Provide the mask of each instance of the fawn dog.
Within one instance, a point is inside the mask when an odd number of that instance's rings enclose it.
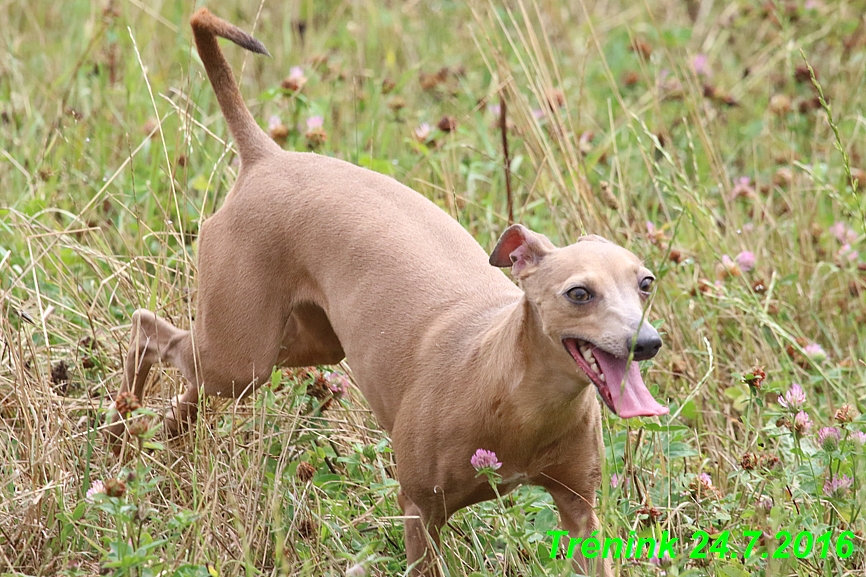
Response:
[[[644,320],[644,309],[654,278],[634,254],[597,236],[587,236],[562,249],[521,225],[508,226],[489,257],[469,233],[436,205],[395,180],[333,158],[281,150],[253,120],[217,41],[219,35],[253,52],[268,54],[261,42],[202,8],[190,18],[197,48],[239,153],[242,167],[224,205],[200,227],[197,310],[192,330],[181,330],[148,310],[135,311],[121,391],[133,391],[140,399],[150,367],[160,361],[178,367],[188,384],[185,392],[173,400],[165,424],[173,432],[195,415],[199,393],[240,399],[268,380],[274,367],[336,364],[345,358],[381,426],[391,434],[400,486],[399,503],[404,513],[407,560],[416,576],[440,574],[435,550],[441,528],[456,510],[496,496],[485,478],[478,478],[470,460],[479,448],[494,451],[501,463],[501,493],[524,483],[542,485],[553,495],[565,530],[583,538],[598,527],[594,494],[600,482],[601,426],[597,394],[620,417],[663,415],[669,410],[655,401],[643,382],[636,361],[654,357],[662,344],[658,332]],[[578,552],[575,563],[582,571],[611,576],[610,561],[599,562],[594,569]],[[115,413],[107,430],[115,451],[124,432],[123,416]],[[519,287],[498,269],[509,268]]]

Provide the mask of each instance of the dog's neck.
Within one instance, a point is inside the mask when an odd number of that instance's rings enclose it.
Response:
[[[518,405],[533,410],[547,412],[554,408],[558,412],[568,410],[568,406],[584,399],[582,393],[590,384],[559,342],[545,334],[541,320],[537,310],[525,293],[520,299],[505,307],[497,313],[480,339],[479,355],[487,360],[494,385],[490,394],[510,396]]]
[[[478,374],[484,375],[485,384],[476,388],[483,396],[479,401],[486,409],[480,413],[479,428],[499,441],[499,447],[511,447],[512,453],[507,455],[508,460],[523,471],[543,468],[543,462],[550,457],[542,448],[560,445],[562,437],[572,435],[575,423],[585,422],[580,415],[599,412],[594,389],[559,343],[545,334],[536,308],[525,295],[495,312],[488,325],[479,336],[470,356],[485,364]]]

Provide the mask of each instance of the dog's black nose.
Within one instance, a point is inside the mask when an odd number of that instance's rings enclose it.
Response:
[[[654,357],[658,352],[662,345],[662,341],[658,333],[654,327],[648,323],[643,323],[636,336],[628,338],[628,349],[633,352],[633,356],[634,360],[646,360]]]

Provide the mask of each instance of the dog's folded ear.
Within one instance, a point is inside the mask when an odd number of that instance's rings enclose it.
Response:
[[[518,279],[529,273],[540,263],[542,259],[556,248],[546,236],[534,232],[519,224],[515,224],[510,226],[504,231],[492,252],[489,261],[491,265],[502,268],[511,267],[513,276]]]

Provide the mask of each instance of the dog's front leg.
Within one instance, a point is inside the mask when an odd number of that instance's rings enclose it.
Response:
[[[596,486],[592,479],[595,475],[587,475],[584,470],[583,481],[578,477],[572,476],[568,477],[561,474],[548,476],[542,484],[552,496],[559,512],[562,527],[568,532],[570,538],[585,540],[601,527],[594,511]],[[580,574],[596,577],[614,577],[610,559],[599,556],[594,559],[587,559],[581,551],[581,547],[577,545],[572,552],[575,570]],[[600,533],[596,533],[594,537],[601,539]],[[567,477],[569,481],[561,480]]]
[[[407,565],[413,568],[411,573],[412,577],[439,577],[441,573],[438,565],[437,554],[440,543],[439,533],[444,523],[434,519],[430,519],[431,515],[425,515],[419,507],[401,491],[398,495],[398,500],[405,518],[404,525],[404,536],[407,559]]]

